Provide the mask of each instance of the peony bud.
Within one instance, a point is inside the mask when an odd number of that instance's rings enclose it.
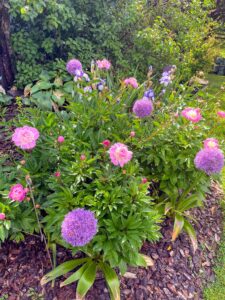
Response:
[[[0,220],[4,220],[6,217],[4,213],[0,213]]]
[[[108,148],[110,146],[111,142],[108,140],[104,140],[102,143],[104,147]]]
[[[59,144],[60,143],[62,143],[66,140],[65,139],[63,136],[59,136],[57,140]]]

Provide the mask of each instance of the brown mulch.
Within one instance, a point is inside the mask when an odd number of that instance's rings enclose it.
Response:
[[[141,268],[129,268],[129,274],[136,278],[121,278],[121,298],[125,300],[184,300],[191,299],[198,300],[203,299],[202,292],[202,288],[206,283],[214,280],[214,274],[212,270],[214,260],[222,232],[222,213],[219,204],[221,197],[220,191],[215,184],[211,192],[208,196],[204,208],[192,210],[197,222],[195,226],[197,232],[199,244],[199,249],[194,254],[188,238],[185,234],[181,234],[175,242],[171,244],[171,240],[172,223],[167,219],[162,226],[162,233],[163,237],[159,242],[152,244],[146,242],[143,246],[142,252],[152,257],[154,261],[154,266],[147,269]],[[0,250],[0,296],[8,294],[10,300],[44,299],[47,300],[71,300],[75,299],[75,284],[60,289],[59,284],[63,278],[57,281],[53,289],[50,283],[43,287],[40,286],[40,278],[51,269],[48,257],[44,249],[44,245],[40,242],[39,238],[28,236],[24,242],[17,244],[13,242],[5,242]],[[109,295],[105,284],[104,279],[98,279],[86,297],[87,300],[110,300]],[[71,259],[71,254],[63,249],[58,247],[57,259],[58,263]],[[31,287],[38,294],[43,295],[43,298],[33,298],[29,296]]]

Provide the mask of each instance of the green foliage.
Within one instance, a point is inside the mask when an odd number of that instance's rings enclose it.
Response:
[[[139,1],[96,0],[95,2],[88,0],[45,1],[9,0],[11,7],[10,11],[12,23],[12,40],[16,58],[17,72],[16,82],[19,87],[23,87],[29,82],[37,80],[42,70],[54,70],[57,66],[56,58],[67,59],[75,56],[83,62],[85,67],[89,66],[92,59],[96,60],[103,57],[108,57],[113,63],[119,76],[136,73],[143,80],[148,64],[152,65],[159,70],[167,64],[176,64],[181,72],[184,81],[194,74],[197,70],[205,68],[210,65],[212,60],[210,50],[214,42],[212,31],[214,24],[208,16],[208,12],[213,6],[213,1],[204,2],[197,0],[179,2],[174,0],[166,1],[159,1],[155,6],[143,0]]]

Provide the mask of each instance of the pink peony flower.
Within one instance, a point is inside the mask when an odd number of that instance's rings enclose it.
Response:
[[[142,184],[144,184],[148,182],[148,179],[146,178],[142,178]]]
[[[104,140],[102,143],[105,148],[108,148],[110,146],[111,142],[108,140]]]
[[[56,177],[60,177],[61,175],[62,174],[58,171],[54,173],[55,178]]]
[[[25,190],[21,184],[17,184],[13,186],[12,186],[9,193],[9,198],[15,201],[21,202],[25,199],[26,195],[26,191]]]
[[[132,159],[133,152],[129,151],[127,146],[121,143],[115,143],[114,146],[113,144],[109,150],[109,153],[111,161],[115,166],[120,165],[120,167],[122,167]]]
[[[80,160],[84,161],[85,159],[86,161],[86,156],[83,154],[80,156]]]
[[[66,140],[65,139],[63,136],[59,136],[57,140],[59,144],[60,143],[62,143]]]
[[[219,143],[217,139],[213,138],[208,138],[203,142],[204,144],[204,148],[219,148]]]
[[[195,123],[199,122],[202,118],[200,111],[200,109],[198,108],[193,108],[187,107],[189,108],[186,108],[181,112],[182,116],[194,123]]]
[[[225,118],[225,112],[223,111],[218,111],[217,114],[219,117],[224,118]]]
[[[32,149],[36,146],[36,142],[39,137],[39,131],[35,128],[27,126],[23,126],[23,127],[16,128],[12,137],[12,140],[16,146],[20,147],[20,148],[25,150]]]
[[[6,217],[4,213],[0,213],[0,220],[4,220]]]
[[[136,79],[137,78],[131,77],[129,78],[128,78],[124,80],[124,84],[127,86],[131,86],[136,89],[137,87],[138,89],[138,83]]]
[[[131,131],[130,133],[130,137],[135,137],[135,133],[136,135],[135,131]]]
[[[111,63],[106,59],[102,59],[104,60],[97,60],[96,63],[98,68],[101,69],[109,70],[111,66]]]

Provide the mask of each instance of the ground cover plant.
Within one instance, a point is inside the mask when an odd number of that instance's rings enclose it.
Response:
[[[18,241],[24,239],[24,234],[40,233],[42,239],[54,253],[57,244],[71,249],[75,255],[80,251],[85,254],[56,268],[42,279],[42,284],[74,270],[76,271],[62,282],[62,286],[78,281],[77,294],[82,299],[94,282],[98,270],[102,271],[108,284],[112,299],[119,299],[119,283],[115,269],[124,274],[128,266],[147,266],[151,261],[150,257],[143,256],[139,252],[144,241],[154,241],[160,238],[159,229],[160,221],[166,216],[174,218],[174,229],[170,237],[174,241],[182,230],[186,231],[190,237],[194,252],[197,248],[197,241],[189,209],[200,206],[210,185],[210,177],[216,178],[224,165],[224,157],[221,150],[222,144],[217,140],[211,125],[223,126],[225,114],[222,110],[209,118],[211,108],[194,91],[194,86],[181,84],[174,65],[165,67],[160,77],[150,65],[146,81],[140,84],[134,77],[122,78],[118,86],[111,74],[112,64],[106,59],[94,61],[89,72],[85,71],[80,61],[72,58],[56,78],[45,76],[33,86],[27,86],[25,93],[33,107],[21,109],[15,120],[8,123],[13,129],[10,137],[21,156],[20,160],[13,161],[11,156],[9,165],[2,162],[1,183],[1,214],[0,237],[3,242],[7,237]],[[42,93],[50,93],[49,98],[44,98]],[[22,101],[19,97],[16,102]]]

